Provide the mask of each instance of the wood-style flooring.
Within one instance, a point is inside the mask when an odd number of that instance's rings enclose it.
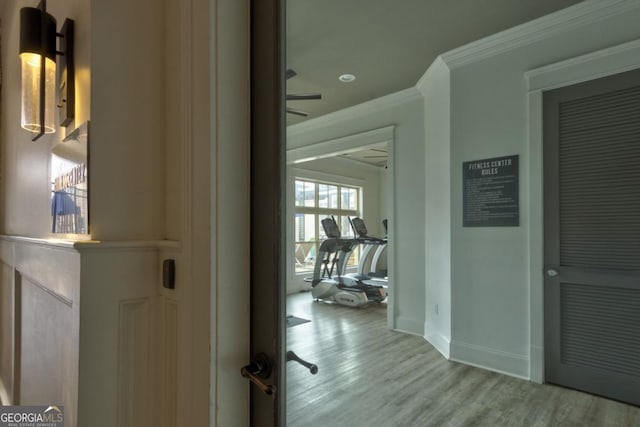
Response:
[[[287,427],[314,427],[473,426],[627,426],[640,427],[640,408],[580,392],[551,385],[542,385],[445,360],[432,346],[421,337],[389,331],[386,326],[386,304],[374,304],[358,309],[313,301],[310,292],[288,296],[287,313],[312,321],[287,329],[287,348],[319,366],[318,375],[311,375],[307,369],[293,362],[287,363]]]

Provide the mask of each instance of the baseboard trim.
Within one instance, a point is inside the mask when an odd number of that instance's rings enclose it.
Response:
[[[537,346],[531,346],[530,351],[530,371],[529,376],[531,381],[538,383],[544,383],[544,348]]]
[[[437,350],[442,354],[445,359],[450,359],[450,350],[451,344],[449,340],[441,334],[437,333],[427,333],[424,337],[427,342],[428,342]],[[424,328],[426,332],[428,329],[426,324]]]
[[[518,378],[529,380],[529,358],[525,356],[510,353],[466,343],[458,341],[452,341],[451,346],[451,355],[450,360]]]

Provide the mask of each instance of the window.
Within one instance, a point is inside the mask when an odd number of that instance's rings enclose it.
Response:
[[[294,256],[296,273],[313,271],[319,242],[327,238],[320,222],[323,218],[333,216],[338,224],[343,238],[354,238],[353,232],[349,223],[348,217],[360,216],[361,197],[362,189],[358,187],[296,179],[295,184],[295,249]],[[359,248],[356,247],[349,261],[347,266],[356,266],[359,256]]]

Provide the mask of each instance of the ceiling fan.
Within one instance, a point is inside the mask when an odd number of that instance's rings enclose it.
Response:
[[[305,93],[303,94],[286,94],[286,101],[305,100],[317,100],[321,99],[321,93]],[[308,117],[309,113],[305,111],[293,108],[287,107],[286,112],[304,117]],[[285,75],[287,81],[291,78],[296,76],[298,74],[292,69],[287,69]]]

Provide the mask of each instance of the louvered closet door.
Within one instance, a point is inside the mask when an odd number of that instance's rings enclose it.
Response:
[[[545,375],[546,381],[640,405],[640,71],[636,70],[544,93],[545,288]]]

